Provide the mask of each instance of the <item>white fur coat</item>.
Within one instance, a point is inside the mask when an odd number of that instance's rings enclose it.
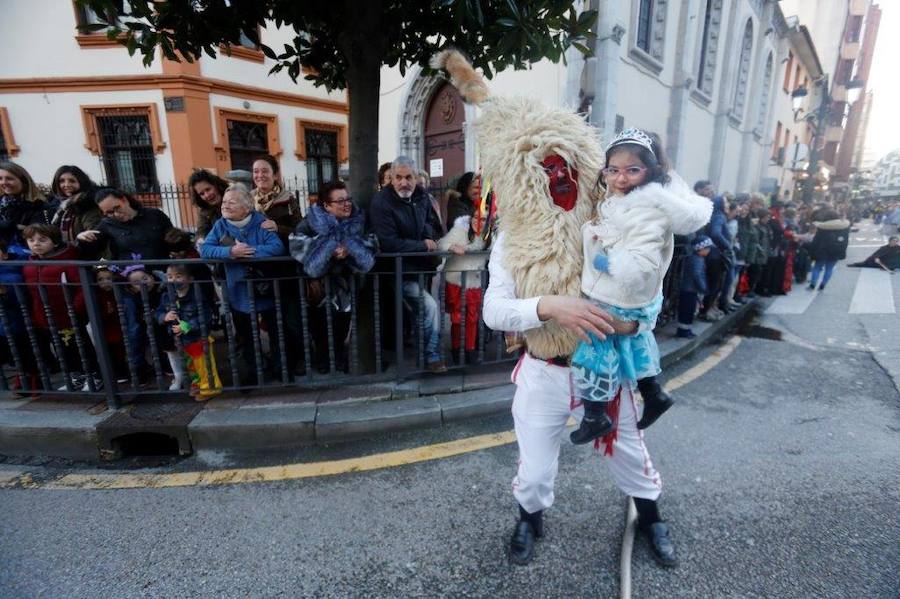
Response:
[[[467,289],[480,287],[482,282],[482,272],[485,268],[487,256],[483,254],[472,255],[468,254],[461,256],[451,254],[446,260],[444,267],[447,282],[458,286],[462,285],[462,280],[461,272],[467,271],[465,285]],[[455,244],[465,247],[468,252],[485,250],[485,243],[483,239],[476,235],[470,243],[468,239],[470,217],[462,216],[455,219],[452,227],[445,236],[438,241],[438,250],[443,251],[449,251],[451,246]]]
[[[597,218],[585,224],[582,230],[584,245],[584,266],[581,279],[581,291],[591,299],[622,308],[638,308],[650,304],[662,288],[663,280],[672,259],[674,247],[674,234],[687,235],[699,230],[710,220],[713,202],[696,194],[674,173],[672,183],[665,185],[651,183],[641,187],[625,196],[611,196],[599,205]],[[594,257],[601,252],[609,258],[609,272],[598,271],[594,266]]]

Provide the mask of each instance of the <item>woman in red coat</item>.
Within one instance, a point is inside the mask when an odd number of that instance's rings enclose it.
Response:
[[[30,315],[36,332],[39,350],[45,363],[52,361],[51,346],[64,371],[72,378],[63,389],[76,390],[91,390],[87,377],[92,373],[95,391],[101,383],[96,367],[86,328],[86,309],[77,266],[62,264],[58,262],[80,260],[76,249],[63,243],[60,229],[52,225],[32,225],[25,228],[23,236],[32,254],[31,263],[23,268],[23,276],[31,296],[31,306]]]

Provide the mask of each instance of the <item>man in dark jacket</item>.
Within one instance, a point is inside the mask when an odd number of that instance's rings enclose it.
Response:
[[[390,253],[423,253],[437,251],[436,236],[430,221],[431,204],[424,189],[416,184],[416,166],[414,160],[401,155],[392,162],[391,184],[382,188],[373,198],[370,208],[370,219],[382,252]],[[437,303],[429,292],[421,286],[418,273],[434,271],[434,260],[428,256],[415,256],[402,259],[404,276],[402,292],[404,298],[411,306],[418,307],[421,301],[423,312],[426,368],[433,373],[447,371],[439,350],[439,336],[440,324]]]

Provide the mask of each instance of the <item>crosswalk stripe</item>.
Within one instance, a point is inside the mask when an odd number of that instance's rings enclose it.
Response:
[[[891,273],[878,269],[865,268],[861,270],[851,302],[849,313],[854,314],[895,314],[895,309],[891,277]]]
[[[797,285],[792,292],[787,295],[777,297],[769,306],[766,311],[768,314],[803,314],[815,299],[817,292],[807,290],[804,286]]]

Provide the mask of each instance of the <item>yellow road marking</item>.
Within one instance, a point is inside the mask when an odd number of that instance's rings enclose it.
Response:
[[[162,488],[193,486],[211,486],[258,482],[272,482],[368,471],[446,458],[462,454],[510,444],[516,441],[515,432],[511,430],[413,448],[348,459],[306,463],[296,463],[264,467],[228,469],[174,473],[148,473],[142,474],[122,473],[68,474],[42,484],[22,484],[26,480],[31,483],[31,475],[25,474],[6,480],[0,479],[0,487],[15,486],[29,488],[94,490],[105,489]],[[672,391],[693,381],[707,373],[732,353],[743,339],[735,335],[701,362],[668,382],[665,388]]]

